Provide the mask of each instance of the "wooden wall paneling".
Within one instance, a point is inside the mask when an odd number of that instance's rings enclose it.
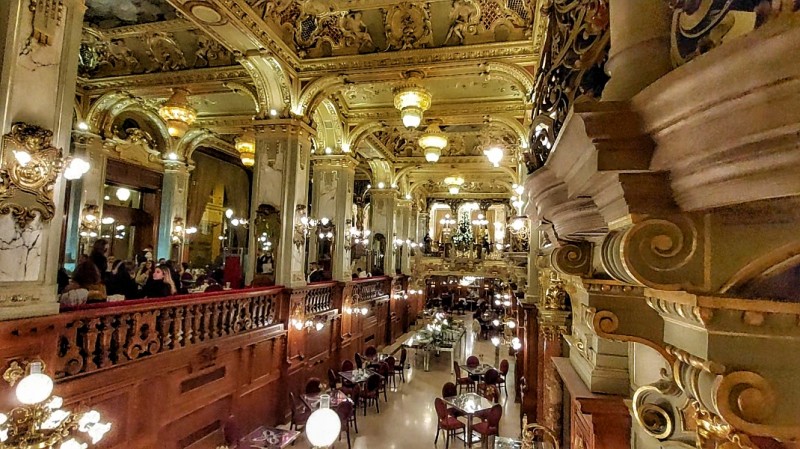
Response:
[[[540,363],[539,350],[539,332],[536,305],[525,303],[520,315],[522,322],[519,327],[520,337],[523,344],[522,352],[523,370],[523,374],[526,380],[527,390],[524,395],[521,412],[529,417],[529,420],[533,421],[537,415],[538,411],[537,409],[538,399],[543,392],[537,390],[540,384],[539,379],[539,367]]]

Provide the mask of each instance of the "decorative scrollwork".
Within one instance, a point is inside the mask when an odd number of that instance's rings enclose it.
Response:
[[[554,249],[551,255],[551,264],[558,271],[569,275],[584,276],[588,277],[591,273],[591,261],[592,249],[591,244],[583,242],[577,242],[566,244]]]
[[[672,26],[672,57],[674,65],[679,66],[719,46],[727,39],[738,36],[759,26],[780,15],[800,10],[800,1],[794,0],[749,1],[745,2],[734,0],[670,0],[670,5],[674,10]]]
[[[677,426],[676,420],[679,419],[679,413],[676,413],[668,398],[669,397],[682,397],[685,403],[685,398],[677,384],[662,371],[662,379],[653,384],[644,386],[637,389],[632,398],[633,415],[637,422],[645,431],[656,439],[663,440],[670,438]]]
[[[404,50],[430,47],[434,45],[429,7],[428,3],[421,4],[416,2],[406,2],[394,5],[384,12],[385,31],[388,46],[386,50]]]
[[[599,98],[607,80],[603,67],[608,51],[609,38],[608,25],[608,0],[549,0],[542,7],[549,22],[547,36],[544,46],[546,50],[542,55],[534,92],[533,124],[552,121],[552,127],[534,127],[530,146],[532,153],[525,157],[529,174],[541,167],[548,158],[551,146],[559,132],[570,109],[577,99],[582,97]]]
[[[550,280],[550,285],[547,289],[543,301],[542,308],[546,310],[568,310],[569,306],[569,296],[566,290],[565,290],[563,281],[553,273],[553,275]]]
[[[51,144],[53,132],[37,126],[18,122],[13,124],[10,133],[3,136],[2,163],[0,170],[0,214],[12,214],[20,227],[24,227],[40,214],[42,221],[50,220],[55,213],[54,194],[55,181],[65,163],[60,150]],[[25,153],[30,160],[23,163],[18,158],[20,153]]]

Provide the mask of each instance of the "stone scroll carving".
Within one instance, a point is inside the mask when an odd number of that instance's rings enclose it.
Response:
[[[575,242],[562,245],[554,249],[551,255],[551,265],[558,271],[564,274],[586,277],[590,277],[592,269],[592,245],[587,242]]]

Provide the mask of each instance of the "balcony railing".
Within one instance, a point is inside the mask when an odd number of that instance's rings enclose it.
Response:
[[[57,378],[61,379],[128,363],[158,354],[212,340],[278,324],[278,297],[283,289],[279,287],[264,289],[246,290],[209,295],[189,295],[176,299],[131,301],[119,304],[111,303],[103,307],[88,306],[58,315],[57,336],[57,351],[54,370]]]
[[[374,277],[371,278],[354,281],[353,294],[354,302],[371,301],[389,295],[390,291],[390,282],[388,277]]]
[[[316,313],[324,312],[333,308],[332,295],[333,297],[333,291],[336,286],[336,282],[326,283],[326,284],[309,288],[306,292],[304,307],[306,315],[312,315]]]

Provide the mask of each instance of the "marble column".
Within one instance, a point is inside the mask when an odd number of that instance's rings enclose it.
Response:
[[[176,219],[186,220],[189,174],[189,169],[183,161],[164,160],[165,169],[162,184],[162,193],[160,214],[158,232],[157,259],[164,258],[168,260],[172,258],[172,233]]]
[[[397,204],[397,191],[394,189],[379,189],[373,187],[370,194],[372,207],[371,218],[372,222],[371,227],[373,237],[371,241],[375,242],[375,237],[379,234],[384,236],[386,244],[384,257],[382,263],[384,274],[389,275],[394,274],[395,268],[395,249],[393,243],[394,235],[396,231],[395,222],[395,211]],[[374,253],[372,257],[377,257]]]
[[[311,210],[311,215],[318,219],[324,217],[328,218],[335,224],[335,233],[331,267],[333,280],[347,281],[352,279],[352,271],[350,267],[351,257],[351,252],[348,235],[353,222],[352,210],[355,169],[358,163],[354,158],[347,155],[315,156],[312,161],[313,167],[313,184]],[[315,241],[316,237],[311,235],[310,239]],[[315,255],[311,255],[311,260],[315,260]]]
[[[410,274],[410,256],[411,248],[407,241],[413,239],[411,228],[411,222],[412,204],[410,200],[403,199],[397,201],[396,218],[396,232],[397,238],[405,242],[402,246],[400,270],[404,274]]]
[[[0,34],[4,41],[0,51],[0,134],[8,134],[15,122],[24,122],[52,132],[51,145],[68,153],[72,123],[78,57],[85,6],[83,0],[64,0],[51,7],[59,9],[57,14],[51,14],[43,7],[32,11],[30,0],[5,0],[0,3]],[[54,217],[45,220],[39,215],[27,222],[21,222],[8,213],[0,216],[0,320],[58,313],[56,285],[63,218],[63,205],[66,181],[59,172],[51,189],[44,195],[52,198]],[[2,148],[3,167],[13,159]]]
[[[609,0],[610,44],[609,57],[605,67],[610,79],[603,90],[602,101],[620,101],[629,99],[672,69],[670,53],[670,39],[671,11],[668,2],[661,0]]]
[[[305,285],[305,235],[301,232],[300,219],[308,214],[307,205],[310,166],[311,137],[315,130],[300,120],[290,119],[273,119],[267,121],[263,121],[255,127],[256,135],[256,153],[253,184],[251,196],[251,224],[255,217],[255,212],[261,204],[274,207],[280,214],[280,234],[273,243],[275,258],[275,282],[279,285],[294,287]],[[255,251],[250,250],[248,257],[255,257]],[[252,234],[249,240],[254,243],[255,239]],[[255,263],[248,263],[248,267],[254,267]]]

